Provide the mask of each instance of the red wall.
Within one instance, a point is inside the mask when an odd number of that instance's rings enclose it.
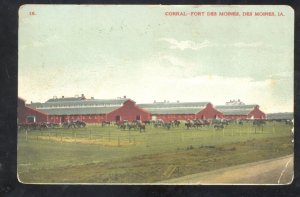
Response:
[[[31,108],[27,106],[25,106],[25,100],[18,98],[18,108],[17,113],[18,111],[17,119],[18,117],[18,123],[26,123],[26,120],[27,116],[35,116],[36,118],[36,122],[38,123],[42,123],[47,122],[48,115],[42,112],[35,109]]]
[[[26,116],[25,101],[22,99],[18,98],[17,114],[17,119],[18,123],[25,123],[26,121]]]
[[[266,119],[266,114],[259,109],[259,106],[256,106],[247,116],[247,118],[251,119],[253,115],[254,120],[255,119]]]
[[[188,119],[190,120],[195,119],[195,115],[193,114],[154,114],[151,116],[156,116],[156,119],[160,119],[166,122],[177,120],[188,120]]]
[[[95,114],[91,115],[49,115],[49,122],[58,123],[67,122],[68,120],[71,121],[76,121],[78,120],[83,121],[87,123],[101,123],[101,122],[106,120],[106,115],[104,114]]]
[[[208,103],[206,107],[202,110],[196,114],[196,118],[199,119],[216,119],[217,117],[219,118],[223,118],[224,114],[220,112],[214,108],[213,107],[211,103]]]
[[[120,116],[122,122],[122,120],[125,120],[132,121],[137,119],[137,116],[140,116],[140,120],[143,121],[151,120],[151,118],[150,113],[136,106],[135,102],[128,100],[123,105],[123,106],[107,114],[107,120],[115,122],[116,120],[116,116]]]
[[[247,115],[224,115],[224,118],[227,119],[235,119],[233,120],[238,119],[247,119]]]

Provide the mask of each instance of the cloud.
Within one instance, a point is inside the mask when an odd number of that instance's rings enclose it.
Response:
[[[222,46],[227,47],[225,46],[234,47],[242,48],[249,47],[257,47],[262,46],[262,43],[261,42],[247,43],[242,42],[238,42],[236,43],[229,44],[225,44]]]
[[[202,41],[204,42],[198,43],[194,42],[190,40],[180,41],[177,40],[173,38],[161,38],[160,41],[162,41],[166,42],[170,44],[170,49],[174,49],[187,50],[185,49],[197,50],[208,47],[229,47],[246,48],[259,47],[263,45],[261,42],[256,42],[250,43],[240,42],[224,44],[219,44],[211,42],[207,40]]]
[[[182,41],[178,41],[172,38],[162,38],[159,40],[164,41],[170,44],[170,49],[178,49],[182,50],[189,49],[196,50],[210,46],[210,42],[206,40],[201,43],[196,43],[192,41],[188,40]]]

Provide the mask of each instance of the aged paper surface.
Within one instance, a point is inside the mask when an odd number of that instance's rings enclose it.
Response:
[[[19,11],[18,141],[18,179],[25,183],[76,183],[99,184],[290,184],[293,179],[293,124],[294,24],[294,10],[288,6],[236,6],[166,5],[23,5]]]

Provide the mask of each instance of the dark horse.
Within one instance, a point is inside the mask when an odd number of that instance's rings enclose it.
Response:
[[[179,126],[181,122],[178,120],[174,120],[174,123],[175,127],[179,127]]]
[[[193,123],[192,122],[188,120],[185,124],[186,128],[188,129],[192,127],[193,127]]]
[[[216,130],[223,129],[224,129],[224,125],[222,124],[215,124],[214,127]]]
[[[111,122],[109,121],[102,121],[101,124],[102,128],[103,127],[107,125],[110,126]]]
[[[139,129],[141,133],[142,131],[145,132],[146,127],[144,123],[137,122],[137,126]]]
[[[263,133],[263,126],[267,123],[263,120],[261,120],[255,119],[253,122],[253,126],[255,126],[255,134],[256,132],[256,128],[260,129],[258,128],[260,128]]]

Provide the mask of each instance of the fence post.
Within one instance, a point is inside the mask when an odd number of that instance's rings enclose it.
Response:
[[[110,129],[109,132],[109,137],[108,141],[110,142]]]
[[[50,132],[48,132],[48,140],[50,143]]]
[[[183,142],[183,133],[181,133],[181,142]]]
[[[26,142],[28,139],[28,133],[26,129]]]
[[[131,142],[130,129],[129,128],[128,134],[128,138],[130,144]]]
[[[75,137],[75,142],[76,144],[76,139],[77,135],[75,130],[74,139]]]

